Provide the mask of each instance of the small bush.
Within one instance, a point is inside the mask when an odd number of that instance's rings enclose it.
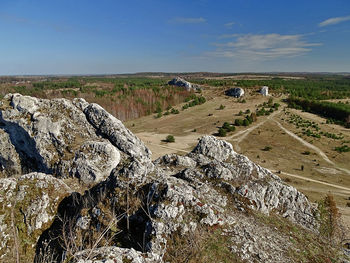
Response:
[[[173,135],[168,135],[165,140],[166,142],[170,143],[175,142],[175,139]]]
[[[179,110],[172,108],[171,110],[171,114],[179,114]]]
[[[249,126],[250,124],[249,120],[245,118],[243,121],[243,126]]]
[[[273,148],[270,146],[266,146],[261,150],[265,151],[269,151]]]
[[[235,126],[231,124],[230,124],[227,122],[225,122],[222,127],[224,129],[228,132],[236,131],[235,130]]]
[[[225,107],[225,106],[221,104],[219,108],[219,110],[223,110]]]
[[[235,119],[234,125],[237,126],[243,126],[243,120],[241,119]]]
[[[219,128],[218,132],[218,136],[223,137],[225,137],[227,133],[226,129],[225,129],[221,127],[222,128]]]

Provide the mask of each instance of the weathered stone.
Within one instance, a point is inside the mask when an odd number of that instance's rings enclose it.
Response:
[[[196,84],[193,84],[179,77],[177,77],[168,82],[169,85],[174,85],[179,87],[183,87],[188,91],[193,91],[191,90],[197,91],[195,90],[200,90],[200,86]]]
[[[85,108],[84,111],[89,122],[96,128],[97,132],[106,138],[121,151],[129,155],[142,161],[150,161],[151,152],[144,144],[144,143],[127,129],[122,123],[122,122],[110,114],[100,106],[96,104],[91,104]]]
[[[269,95],[268,92],[268,87],[266,86],[262,86],[264,87],[261,87],[260,91],[258,92],[264,96],[268,96]]]
[[[32,248],[41,234],[43,230],[47,228],[51,223],[57,211],[58,206],[63,197],[71,192],[70,188],[60,180],[50,175],[39,173],[31,173],[15,178],[8,178],[0,179],[0,250],[1,258],[7,258],[12,255],[11,246],[8,245],[14,243],[14,229],[17,229],[17,242],[21,242],[21,249],[27,249],[28,257],[33,256],[33,252]]]

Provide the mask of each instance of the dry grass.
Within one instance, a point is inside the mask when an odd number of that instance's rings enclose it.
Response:
[[[231,252],[228,246],[230,243],[229,237],[222,234],[221,228],[212,227],[198,226],[194,231],[190,231],[182,235],[179,231],[172,234],[171,238],[168,239],[167,246],[167,250],[164,257],[164,262],[181,263],[200,263],[217,262],[228,263],[243,262],[232,252]]]

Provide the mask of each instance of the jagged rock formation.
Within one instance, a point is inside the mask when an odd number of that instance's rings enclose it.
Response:
[[[244,94],[244,90],[241,88],[235,87],[237,88],[232,88],[226,91],[225,92],[226,95],[229,96],[235,97],[238,98],[242,97]]]
[[[16,242],[30,254],[35,252],[34,262],[61,262],[68,258],[78,263],[107,262],[166,262],[170,239],[177,234],[184,237],[188,234],[203,228],[214,229],[219,228],[227,238],[227,243],[217,245],[228,247],[234,255],[249,262],[293,262],[290,251],[297,250],[289,235],[258,219],[275,215],[309,233],[317,232],[316,210],[304,195],[282,181],[279,177],[234,151],[231,144],[211,136],[203,136],[194,150],[185,156],[170,154],[151,162],[151,153],[144,144],[116,119],[99,106],[79,99],[72,102],[64,99],[44,100],[9,93],[1,103],[0,130],[2,176],[7,178],[0,179],[0,253],[4,259],[13,255],[5,248]],[[82,185],[81,192],[72,192],[62,179],[70,176],[78,177]],[[29,245],[21,240],[31,234]],[[94,187],[88,188],[86,182],[95,182]],[[13,229],[20,229],[20,233],[16,234]]]
[[[193,84],[179,77],[177,77],[168,82],[169,85],[174,85],[180,87],[186,87],[184,88],[188,91],[192,91],[193,90],[195,91],[200,90],[200,86],[196,84]]]
[[[71,101],[64,99],[45,100],[16,94],[8,94],[0,104],[0,162],[1,172],[8,175],[21,174],[34,171],[52,174],[58,177],[74,176],[86,183],[101,181],[107,177],[115,166],[120,162],[121,158],[131,158],[138,159],[142,162],[150,162],[149,158],[151,153],[138,138],[131,133],[122,123],[98,105],[88,103],[82,99]]]

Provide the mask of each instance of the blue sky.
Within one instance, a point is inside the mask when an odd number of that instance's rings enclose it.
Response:
[[[44,0],[0,0],[0,75],[31,74],[93,74],[147,72],[151,71],[172,72],[209,71],[214,72],[268,72],[275,71],[350,72],[350,0],[344,0],[282,0],[180,0],[131,0],[127,1],[111,0]]]

